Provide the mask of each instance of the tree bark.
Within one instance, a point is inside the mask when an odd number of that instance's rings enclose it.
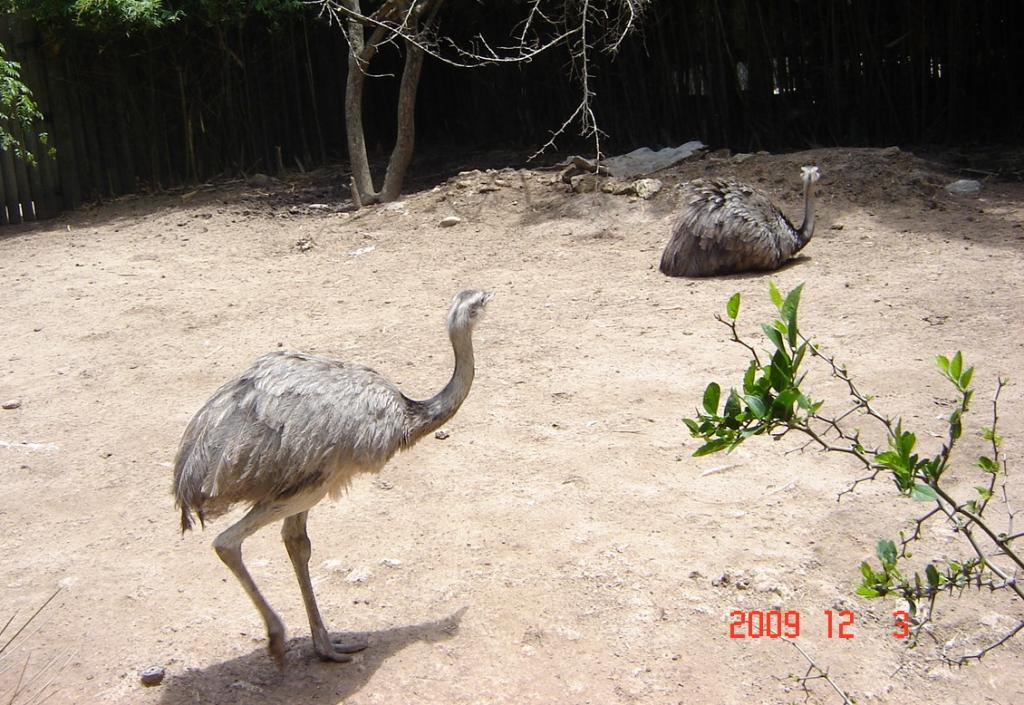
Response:
[[[366,67],[374,49],[372,41],[368,47],[365,42],[363,25],[357,20],[350,17],[348,21],[347,31],[349,42],[349,50],[345,102],[345,121],[348,149],[354,189],[353,200],[366,205],[378,202],[378,194],[374,188],[366,148],[362,116],[362,101]],[[345,0],[344,5],[352,11],[362,15],[359,0]]]
[[[384,202],[394,201],[399,197],[409,165],[412,159],[415,137],[415,104],[418,85],[424,58],[424,51],[418,46],[405,41],[406,57],[399,91],[396,141],[388,165],[380,198]]]

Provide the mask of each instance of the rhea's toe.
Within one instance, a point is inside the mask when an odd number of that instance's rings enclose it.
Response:
[[[316,654],[320,660],[339,663],[347,663],[353,661],[352,657],[344,653],[333,648],[324,649],[316,648]]]
[[[365,650],[368,646],[367,642],[361,640],[351,641],[345,641],[339,638],[331,638],[331,644],[335,651],[339,653],[346,654],[356,653]]]

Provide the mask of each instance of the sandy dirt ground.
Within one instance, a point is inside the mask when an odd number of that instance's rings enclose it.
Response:
[[[940,602],[936,623],[915,651],[891,636],[894,603],[856,597],[860,561],[873,558],[876,539],[897,536],[925,506],[897,496],[886,479],[836,501],[858,469],[843,457],[795,451],[798,441],[755,439],[729,456],[690,457],[697,446],[680,420],[694,412],[706,383],[737,384],[746,359],[714,317],[734,291],[743,293],[742,330],[754,337],[772,311],[767,292],[770,278],[784,291],[803,281],[802,328],[842,358],[879,407],[915,428],[925,449],[935,451],[953,393],[933,368],[933,355],[960,350],[976,366],[977,401],[961,453],[965,468],[984,447],[976,429],[990,422],[989,400],[999,374],[1015,378],[1023,364],[1024,185],[991,182],[977,199],[952,197],[941,186],[957,177],[899,150],[831,149],[737,160],[703,158],[659,174],[666,187],[652,199],[570,191],[549,171],[472,172],[418,187],[401,204],[338,213],[343,178],[328,172],[278,182],[250,181],[121,201],[0,233],[0,398],[21,404],[0,414],[0,617],[17,627],[59,587],[58,595],[6,653],[0,694],[38,674],[15,703],[45,695],[47,703],[361,703],[790,703],[806,699],[792,675],[805,673],[804,657],[783,640],[728,638],[732,610],[793,610],[801,614],[799,645],[861,703],[1024,703],[1023,636],[966,669],[949,669],[936,656],[979,649],[1024,617],[1024,607],[1003,594],[973,593]],[[280,674],[266,652],[262,621],[209,543],[241,510],[182,538],[170,490],[172,459],[185,424],[214,389],[267,350],[298,349],[362,362],[389,376],[412,397],[429,397],[448,379],[453,359],[442,322],[453,293],[469,286],[497,292],[476,335],[477,381],[444,440],[429,437],[374,476],[359,477],[347,496],[311,512],[312,574],[329,629],[365,635],[371,647],[346,666],[316,662],[298,589],[276,526],[244,544],[252,575],[290,628],[286,670]],[[656,268],[683,180],[705,173],[734,175],[764,187],[799,221],[799,165],[821,166],[819,229],[802,258],[780,272],[700,280],[666,279]],[[1024,439],[1022,388],[1004,390],[1000,423],[1014,472]],[[966,555],[956,536],[936,525],[917,557],[922,561]],[[853,639],[827,638],[824,611],[854,612]],[[955,471],[950,486],[965,498],[978,479],[967,469]],[[138,674],[151,665],[167,669],[162,685],[145,689]],[[840,702],[820,679],[811,683],[810,702]],[[438,227],[449,214],[463,219],[455,227]]]

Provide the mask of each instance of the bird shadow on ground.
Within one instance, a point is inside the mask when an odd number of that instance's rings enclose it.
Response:
[[[287,644],[286,665],[284,671],[279,671],[263,647],[234,659],[171,677],[164,684],[160,704],[167,705],[214,703],[218,705],[270,703],[286,703],[313,705],[341,702],[361,690],[385,660],[407,647],[418,642],[433,643],[450,639],[456,636],[467,607],[463,607],[451,615],[438,620],[373,632],[345,635],[365,638],[369,645],[367,650],[353,656],[353,662],[345,664],[327,663],[315,659],[310,638],[293,639]]]

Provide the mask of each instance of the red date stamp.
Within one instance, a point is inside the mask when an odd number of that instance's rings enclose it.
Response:
[[[801,612],[796,610],[735,610],[729,613],[728,636],[732,639],[758,639],[762,638],[775,639],[781,638],[794,639],[801,635]],[[823,610],[825,638],[854,639],[854,635],[855,615],[851,610]],[[898,610],[892,613],[894,630],[889,634],[896,639],[906,639],[910,633],[909,615],[906,611]]]

